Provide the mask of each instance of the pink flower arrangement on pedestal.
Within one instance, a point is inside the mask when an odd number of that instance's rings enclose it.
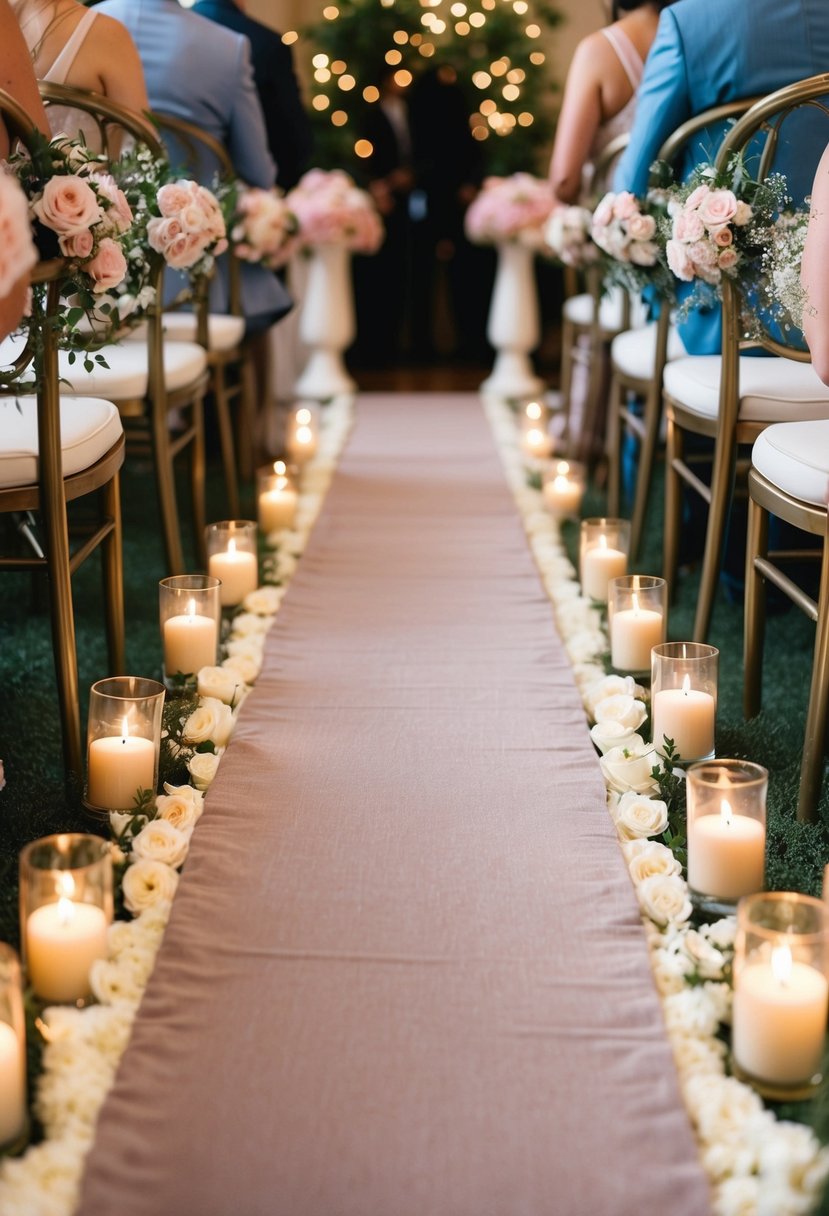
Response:
[[[239,258],[252,263],[261,263],[271,269],[276,269],[287,261],[291,251],[292,238],[298,231],[298,222],[283,196],[276,189],[268,190],[250,187],[241,190],[237,201],[235,221],[231,229],[231,236],[236,254]]]
[[[7,296],[18,281],[31,270],[37,260],[37,252],[33,241],[27,199],[17,180],[9,173],[0,170],[0,298]],[[2,769],[0,765],[0,778],[2,778]]]
[[[635,196],[629,192],[607,193],[593,213],[591,232],[592,238],[596,245],[618,261],[626,262],[643,267],[652,267],[656,265],[659,255],[656,219],[644,209]]]
[[[160,253],[172,269],[191,269],[205,254],[220,255],[227,247],[225,220],[217,199],[208,189],[191,180],[180,180],[162,185],[157,194],[157,204],[160,214],[149,219],[147,226],[148,243],[155,252]]]
[[[305,174],[297,185],[286,197],[286,205],[295,216],[299,226],[297,244],[301,249],[330,244],[341,245],[353,252],[368,254],[375,253],[382,243],[384,232],[379,214],[370,196],[358,187],[348,174],[340,170],[312,169]]]
[[[742,257],[741,250],[734,244],[739,235],[738,230],[750,224],[754,215],[752,207],[746,202],[738,199],[733,191],[726,189],[713,189],[704,183],[695,188],[683,203],[674,205],[672,235],[666,246],[666,254],[669,267],[678,279],[688,282],[698,278],[712,285],[719,284],[723,272],[729,274],[734,273]]]
[[[544,227],[554,206],[549,183],[526,173],[519,172],[507,177],[490,177],[485,179],[481,191],[467,210],[465,226],[469,239],[477,243],[489,244],[507,241],[515,241],[540,250],[544,244]]]

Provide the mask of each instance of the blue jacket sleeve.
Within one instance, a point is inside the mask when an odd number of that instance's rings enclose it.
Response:
[[[227,144],[237,175],[250,185],[265,188],[271,187],[275,182],[276,167],[269,151],[265,123],[253,76],[248,38],[240,35],[237,77],[238,83],[228,121]]]
[[[642,196],[647,188],[650,168],[666,138],[693,113],[687,80],[685,57],[680,32],[674,15],[669,7],[662,13],[656,37],[647,60],[643,77],[637,97],[636,113],[629,143],[617,167],[614,179],[614,190],[627,190]]]

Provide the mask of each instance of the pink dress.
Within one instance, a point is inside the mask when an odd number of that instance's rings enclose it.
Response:
[[[595,180],[593,166],[605,148],[619,135],[630,131],[634,120],[638,91],[644,70],[644,62],[631,40],[618,25],[610,25],[600,31],[608,41],[622,66],[633,90],[630,98],[624,107],[599,127],[595,135],[583,183],[583,198],[590,198],[604,191],[612,178],[615,161],[603,168],[601,180]]]

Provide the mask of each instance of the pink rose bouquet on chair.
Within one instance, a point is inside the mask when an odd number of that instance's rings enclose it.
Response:
[[[18,181],[8,172],[0,171],[0,298],[6,297],[21,278],[29,273],[37,260],[37,252],[33,239],[27,199]]]
[[[384,234],[383,224],[376,206],[368,193],[358,188],[352,178],[341,170],[311,169],[286,196],[286,205],[296,218],[298,224],[297,245],[300,249],[311,249],[317,246],[331,244],[343,246],[352,252],[367,254],[375,253],[382,243]]]
[[[234,218],[230,230],[230,237],[237,256],[247,262],[260,263],[271,269],[277,269],[288,260],[299,225],[284,196],[276,189],[268,190],[251,187],[245,187],[240,190],[236,203]]]
[[[211,191],[192,180],[181,179],[163,184],[157,191],[156,202],[158,213],[147,222],[147,237],[150,248],[163,256],[165,261],[172,269],[195,270],[205,259],[220,255],[227,247],[225,220],[218,200]]]
[[[647,287],[655,286],[663,297],[673,295],[674,280],[668,269],[664,248],[663,232],[667,218],[666,200],[657,193],[649,193],[644,200],[627,191],[618,193],[607,193],[592,214],[591,235],[596,246],[606,254],[605,279],[635,293],[639,293]]]
[[[553,207],[553,199],[548,182],[519,171],[508,177],[490,177],[485,179],[481,191],[467,209],[465,225],[467,235],[471,241],[481,244],[491,244],[514,241],[538,250],[544,249],[544,231]]]
[[[592,214],[589,209],[575,205],[563,205],[555,208],[550,216],[545,229],[545,239],[554,257],[564,265],[578,269],[597,261],[600,255],[592,236]]]

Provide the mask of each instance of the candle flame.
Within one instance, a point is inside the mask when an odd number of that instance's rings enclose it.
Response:
[[[298,426],[296,433],[296,441],[299,443],[306,444],[311,442],[312,438],[311,428],[306,425]]]
[[[687,696],[690,690],[690,677],[688,673],[683,677],[682,688],[682,692]]]
[[[527,441],[530,446],[539,446],[543,443],[544,437],[542,431],[537,428],[531,428],[527,434]]]
[[[784,944],[773,947],[771,954],[771,968],[776,981],[783,987],[787,986],[791,978],[792,968],[792,956],[790,948]]]
[[[640,608],[638,595],[634,592],[632,595],[632,607],[634,614],[638,616],[640,612]]]
[[[731,826],[733,818],[733,814],[731,806],[727,799],[722,799],[720,812],[721,814],[721,820],[724,826],[729,827]]]
[[[70,924],[74,917],[74,905],[72,901],[64,896],[58,899],[58,915],[59,923],[64,926]]]
[[[228,542],[227,552],[231,554],[236,554],[236,543],[235,539],[230,539]]]
[[[194,599],[191,599],[188,604],[187,615],[190,619],[194,618],[196,614],[196,604]]]
[[[533,402],[526,405],[526,416],[532,420],[539,420],[542,416],[542,411],[541,406],[537,403]]]
[[[556,472],[559,477],[564,478],[569,474],[570,470],[569,462],[562,460],[557,463]]]
[[[599,538],[599,547],[602,549],[607,549],[608,546],[606,534],[601,534]]]
[[[61,897],[70,898],[75,892],[75,881],[73,875],[67,872],[62,872],[57,876],[56,885],[57,894]]]
[[[307,426],[311,421],[311,411],[306,408],[301,408],[296,411],[296,422],[298,426]]]
[[[633,577],[633,591],[637,592],[640,590],[640,586],[639,575],[635,574]]]
[[[567,490],[569,483],[565,475],[557,475],[554,480],[553,485],[556,490],[562,491]]]
[[[121,731],[122,742],[125,743],[130,734],[128,717],[125,715],[122,720]]]
[[[278,476],[284,476],[287,470],[286,462],[279,460],[274,462],[274,473]]]

